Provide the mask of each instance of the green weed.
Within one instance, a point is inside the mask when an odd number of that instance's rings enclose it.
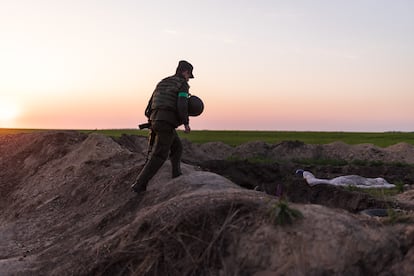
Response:
[[[283,199],[279,199],[278,201],[274,203],[270,206],[268,211],[269,213],[269,218],[272,223],[276,225],[281,225],[292,224],[295,219],[303,218],[303,214],[298,210],[290,207],[287,201]]]
[[[413,217],[407,214],[405,214],[401,211],[396,210],[392,208],[388,208],[387,211],[387,217],[384,221],[384,223],[393,225],[399,223],[407,223],[412,221],[413,219]]]
[[[396,189],[398,193],[403,193],[404,191],[404,182],[402,181],[398,181],[394,184],[396,185]]]

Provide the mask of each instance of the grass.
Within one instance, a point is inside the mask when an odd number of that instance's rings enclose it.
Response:
[[[4,128],[0,128],[0,135],[7,135],[14,134],[25,133],[29,133],[39,131],[43,131],[39,129],[16,129]]]
[[[387,217],[384,221],[384,223],[394,225],[398,223],[412,223],[413,217],[413,216],[404,212],[400,211],[398,211],[392,208],[388,208],[387,211],[388,216]]]
[[[353,186],[347,186],[343,188],[347,190],[348,191],[355,191],[365,193],[370,195],[376,198],[380,198],[385,200],[400,193],[401,193],[401,189],[399,187],[387,189],[379,189],[381,188],[375,189],[368,189],[360,188]]]
[[[407,133],[407,132],[362,133],[356,132],[316,132],[282,131],[193,131],[189,134],[180,133],[180,136],[186,138],[195,143],[203,143],[211,141],[220,141],[230,145],[235,146],[248,142],[255,141],[261,141],[269,143],[278,143],[284,141],[300,141],[306,144],[325,144],[337,141],[341,141],[348,144],[353,144],[370,143],[381,147],[385,147],[391,145],[401,142],[406,142],[414,145],[414,132]]]
[[[271,222],[275,225],[281,225],[292,224],[294,220],[298,219],[303,218],[303,214],[298,210],[290,207],[288,202],[284,199],[279,199],[278,201],[274,203],[270,206],[268,211],[269,213],[269,218]]]
[[[325,144],[333,142],[340,141],[351,145],[365,143],[369,143],[381,147],[385,147],[402,142],[405,142],[414,145],[414,132],[381,132],[377,133],[363,132],[327,132],[305,131],[234,131],[212,130],[193,130],[191,133],[187,134],[180,130],[177,132],[181,138],[185,138],[194,143],[202,144],[203,143],[220,141],[231,146],[236,146],[248,142],[257,141],[261,141],[272,144],[279,143],[283,141],[300,141],[306,144]],[[146,136],[149,130],[127,129],[97,129],[95,130],[78,130],[85,133],[95,132],[114,137],[118,137],[124,134]],[[0,129],[0,135],[35,132],[40,131],[45,131],[45,129]]]
[[[358,188],[354,186],[349,186],[345,187],[346,190],[351,191],[355,191],[365,193],[376,198],[387,200],[396,195],[404,192],[404,182],[402,181],[397,181],[394,183],[396,186],[395,188],[387,189],[370,189]]]

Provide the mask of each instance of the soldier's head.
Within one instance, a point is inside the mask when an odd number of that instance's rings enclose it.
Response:
[[[191,78],[194,78],[192,71],[193,71],[193,66],[188,62],[184,60],[180,60],[178,66],[176,70],[176,75],[180,75],[184,77],[187,81]]]

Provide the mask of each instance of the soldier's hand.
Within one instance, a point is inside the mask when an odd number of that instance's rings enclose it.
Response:
[[[185,133],[189,133],[191,130],[190,126],[187,124],[185,126],[184,124],[185,130],[184,131]]]

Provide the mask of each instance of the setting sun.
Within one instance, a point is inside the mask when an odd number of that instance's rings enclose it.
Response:
[[[14,120],[18,117],[20,113],[20,109],[19,108],[15,103],[6,101],[0,101],[0,123],[1,125],[6,124],[11,124],[13,120]]]
[[[236,9],[233,1],[201,1],[196,5],[187,5],[187,1],[180,1],[171,6],[169,1],[98,1],[34,1],[2,1],[0,7],[0,128],[55,129],[137,128],[138,124],[146,121],[144,110],[157,83],[163,78],[174,74],[179,60],[188,60],[194,67],[194,78],[190,82],[190,92],[204,100],[205,109],[202,116],[191,119],[191,129],[229,130],[359,131],[364,132],[413,131],[414,113],[412,106],[414,99],[414,59],[413,18],[414,1],[407,0],[385,1],[311,1],[248,1],[239,1]],[[171,17],[172,13],[187,15]],[[168,9],[159,9],[166,4]]]

